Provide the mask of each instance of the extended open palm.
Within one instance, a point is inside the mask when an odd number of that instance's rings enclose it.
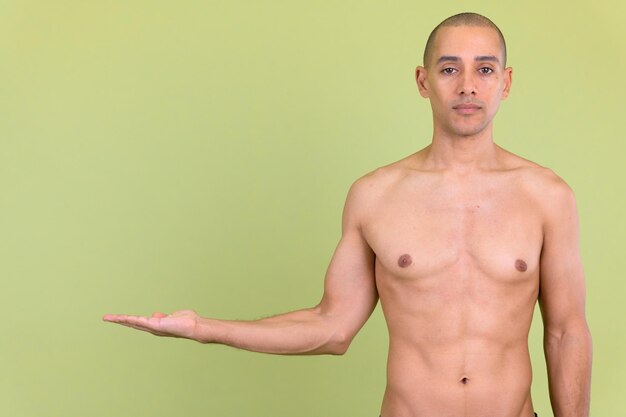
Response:
[[[108,314],[103,317],[104,321],[111,322],[151,333],[158,336],[176,337],[183,338],[192,338],[194,337],[199,317],[193,310],[181,310],[168,315],[160,312],[156,312],[149,317],[142,316],[122,315],[114,315]]]

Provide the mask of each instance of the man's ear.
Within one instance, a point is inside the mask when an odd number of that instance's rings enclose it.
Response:
[[[427,98],[429,97],[429,87],[427,79],[427,70],[422,66],[417,66],[415,70],[415,77],[419,92],[422,97]]]
[[[504,88],[502,94],[502,98],[500,99],[504,100],[508,97],[510,90],[512,82],[512,71],[513,71],[512,67],[508,67],[504,69]]]

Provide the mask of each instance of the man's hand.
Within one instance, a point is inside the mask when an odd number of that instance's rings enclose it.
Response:
[[[151,317],[124,315],[105,315],[103,318],[104,321],[116,323],[129,327],[151,333],[158,336],[174,337],[181,338],[195,339],[196,330],[199,317],[194,310],[180,310],[169,315],[159,312],[155,312]]]

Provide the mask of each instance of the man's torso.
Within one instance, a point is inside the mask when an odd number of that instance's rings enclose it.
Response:
[[[375,254],[376,285],[390,334],[387,387],[382,409],[382,417],[529,417],[534,414],[530,397],[531,368],[527,344],[527,338],[539,289],[539,267],[543,236],[542,228],[541,189],[546,186],[547,170],[502,150],[502,166],[489,169],[480,169],[468,174],[420,169],[416,155],[371,173],[371,196],[362,228],[363,236]]]

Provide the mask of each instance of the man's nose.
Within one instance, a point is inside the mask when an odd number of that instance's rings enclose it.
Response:
[[[476,95],[476,86],[475,79],[471,73],[465,72],[461,78],[460,76],[459,94],[464,95]]]

